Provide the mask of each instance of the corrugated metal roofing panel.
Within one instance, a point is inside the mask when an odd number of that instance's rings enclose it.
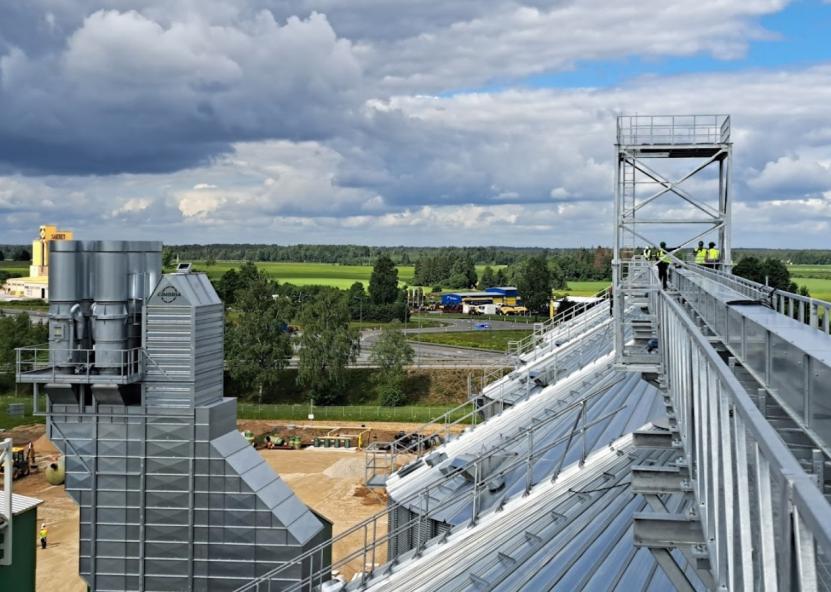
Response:
[[[15,516],[19,515],[43,503],[43,500],[18,494],[12,493],[12,515]],[[5,496],[0,496],[0,514],[4,515],[8,515],[8,507]]]
[[[611,590],[620,591],[673,589],[648,550],[634,548],[631,531],[633,514],[646,509],[646,502],[629,488],[630,465],[651,459],[660,462],[668,462],[671,452],[635,453],[630,434],[588,456],[583,466],[572,465],[554,482],[548,480],[536,486],[528,496],[519,496],[507,503],[501,511],[484,514],[474,528],[455,527],[444,543],[437,539],[426,547],[420,556],[400,562],[392,571],[381,569],[366,589],[373,591],[392,590],[403,592],[426,590],[438,592],[477,589],[477,585],[494,591],[545,590]],[[677,559],[697,588],[704,589],[680,554]]]

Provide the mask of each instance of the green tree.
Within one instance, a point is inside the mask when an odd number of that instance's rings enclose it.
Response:
[[[406,395],[404,391],[405,373],[405,366],[411,364],[414,356],[413,348],[408,343],[404,334],[396,324],[383,329],[373,349],[370,358],[373,363],[378,366],[374,376],[374,380],[381,404],[385,406],[398,406],[406,403]]]
[[[212,254],[207,257],[205,262],[206,266],[210,267],[216,265],[216,260],[215,258]]]
[[[398,288],[398,271],[393,262],[388,256],[381,256],[376,261],[370,277],[369,288],[369,294],[371,302],[376,305],[390,304],[397,301],[400,296],[400,292]]]
[[[239,274],[236,270],[232,268],[225,272],[217,283],[216,289],[220,298],[227,306],[233,306],[236,302],[236,295],[242,284]]]
[[[556,260],[553,259],[549,261],[548,266],[551,278],[552,289],[557,290],[567,289],[567,280],[564,272]]]
[[[262,275],[241,289],[237,295],[239,315],[235,321],[229,321],[226,330],[226,360],[231,377],[256,390],[259,404],[263,402],[264,388],[275,381],[288,362],[292,354],[291,340],[287,330],[291,312],[284,299],[275,300],[272,296],[272,287],[266,276]]]
[[[481,276],[479,279],[479,288],[484,289],[496,286],[496,277],[493,270],[492,266],[486,266],[483,271]]]
[[[764,284],[765,279],[761,261],[757,258],[752,256],[748,256],[740,259],[733,269],[734,274],[749,280],[759,283]]]
[[[14,251],[13,256],[14,261],[30,261],[32,257],[29,251],[23,247],[19,247]]]
[[[350,314],[344,292],[333,288],[322,289],[311,301],[305,302],[300,318],[303,328],[300,340],[298,383],[308,391],[310,398],[322,405],[337,404],[346,383],[346,367],[356,360],[360,349],[359,332],[349,327]]]
[[[746,256],[739,260],[732,270],[734,274],[761,284],[766,284],[776,289],[791,292],[796,292],[797,286],[791,279],[790,273],[785,263],[776,258],[768,257],[763,260],[760,260],[753,256]]]
[[[543,314],[547,311],[551,295],[552,285],[551,274],[548,267],[548,263],[544,253],[527,259],[522,267],[517,279],[517,287],[525,305],[532,313]]]
[[[791,281],[790,273],[785,263],[776,258],[768,257],[762,262],[762,271],[765,278],[767,278],[768,285],[780,290],[792,292],[796,292],[798,288],[796,284]]]
[[[362,282],[357,281],[352,284],[347,292],[348,304],[350,312],[350,318],[353,320],[363,320],[368,304],[367,299],[367,295]]]
[[[170,268],[173,264],[174,256],[174,252],[169,248],[164,248],[162,252],[162,264],[164,268]]]
[[[505,270],[502,268],[498,268],[495,274],[494,283],[497,286],[504,286],[509,283],[507,277]]]

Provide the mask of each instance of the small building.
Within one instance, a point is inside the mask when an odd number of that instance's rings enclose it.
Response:
[[[494,304],[494,295],[486,291],[484,292],[464,292],[443,294],[441,297],[441,305],[446,308],[460,307],[467,302],[468,305],[489,304]]]
[[[516,306],[521,304],[521,299],[518,293],[518,288],[511,286],[505,286],[501,287],[494,287],[486,288],[485,292],[491,294],[494,299],[494,304],[510,306]]]
[[[19,592],[34,592],[36,583],[37,534],[38,530],[37,507],[44,501],[34,498],[16,494],[12,494],[12,559],[10,565],[0,565],[0,590],[4,590]],[[0,528],[0,553],[5,549],[5,539],[8,535],[7,528]],[[9,516],[5,496],[0,496],[0,515]]]

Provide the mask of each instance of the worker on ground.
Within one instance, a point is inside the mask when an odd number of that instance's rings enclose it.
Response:
[[[716,246],[716,242],[710,242],[709,247],[707,251],[707,258],[706,258],[708,267],[710,267],[717,270],[720,266],[720,250]]]
[[[658,262],[657,264],[659,276],[663,289],[666,290],[668,281],[668,269],[671,262],[671,257],[665,242],[662,241],[658,250]]]
[[[652,259],[652,249],[649,245],[643,249],[643,256],[644,260],[648,261]]]
[[[699,241],[697,247],[694,252],[694,260],[695,264],[700,265],[706,265],[708,256],[708,249],[704,245],[704,241]]]
[[[45,523],[42,523],[41,528],[39,532],[41,546],[42,550],[47,548],[47,539],[48,531]]]

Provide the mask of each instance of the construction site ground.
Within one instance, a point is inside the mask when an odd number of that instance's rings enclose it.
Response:
[[[384,491],[364,487],[364,451],[308,448],[300,450],[259,450],[264,458],[305,504],[332,521],[334,536],[340,533],[385,508],[386,502]],[[58,457],[58,451],[45,436],[43,425],[19,426],[1,437],[12,436],[19,445],[33,440],[40,470],[14,482],[14,492],[44,500],[38,510],[38,523],[45,522],[49,531],[47,549],[37,551],[37,592],[85,592],[87,587],[78,574],[79,509],[62,486],[52,486],[46,481],[44,469]],[[388,441],[401,431],[411,431],[421,426],[414,424],[385,422],[381,423],[346,422],[335,425],[312,421],[288,423],[272,420],[247,420],[238,422],[239,430],[250,430],[259,437],[265,433],[299,434],[305,443],[337,426],[348,432],[370,429],[370,440]],[[365,541],[362,530],[335,544],[332,555],[335,561],[362,547]],[[340,571],[346,579],[362,568],[363,558],[357,558]],[[380,519],[377,525],[379,537],[386,531],[386,519]],[[382,552],[375,561],[384,561]]]

